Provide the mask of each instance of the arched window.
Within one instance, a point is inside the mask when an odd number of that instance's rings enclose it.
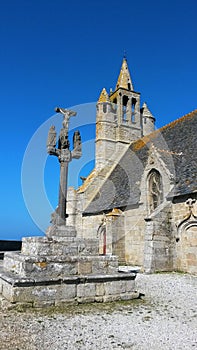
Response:
[[[149,199],[148,197],[150,213],[151,212],[152,212],[160,205],[163,200],[163,192],[162,179],[160,174],[157,170],[153,169],[152,169],[148,177],[148,193]]]

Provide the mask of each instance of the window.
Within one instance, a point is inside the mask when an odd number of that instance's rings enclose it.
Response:
[[[107,104],[104,103],[103,106],[103,112],[106,113],[107,111]]]
[[[134,98],[132,98],[131,106],[132,108],[131,115],[131,119],[132,123],[135,123],[135,108],[137,100]]]
[[[123,121],[126,121],[127,119],[127,111],[129,98],[128,97],[124,95],[123,98],[122,102],[123,100]]]

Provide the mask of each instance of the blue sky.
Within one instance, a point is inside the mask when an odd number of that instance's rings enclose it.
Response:
[[[197,54],[197,28],[196,24],[197,2],[193,0],[138,1],[126,0],[122,3],[116,0],[101,1],[31,0],[8,0],[1,2],[0,16],[1,62],[0,96],[1,100],[1,195],[0,208],[1,218],[0,239],[19,239],[23,236],[36,235],[49,225],[49,215],[57,201],[59,165],[56,158],[46,158],[45,143],[47,128],[53,119],[59,128],[61,122],[60,118],[54,115],[54,107],[59,106],[66,107],[77,106],[78,115],[71,125],[71,129],[80,126],[86,154],[78,166],[74,160],[70,173],[70,184],[76,186],[79,176],[89,171],[88,163],[93,160],[94,130],[95,115],[93,102],[97,100],[102,88],[115,87],[125,49],[135,90],[141,92],[141,102],[146,101],[157,120],[157,127],[164,125],[196,108]],[[44,188],[48,201],[46,207],[39,195],[40,186]]]

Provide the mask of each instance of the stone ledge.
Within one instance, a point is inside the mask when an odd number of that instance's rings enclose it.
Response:
[[[27,304],[31,307],[41,307],[54,306],[60,303],[65,304],[68,302],[78,303],[97,302],[105,302],[117,300],[130,300],[139,297],[139,293],[135,292],[135,274],[120,274],[112,275],[86,276],[68,277],[63,279],[43,280],[12,279],[8,276],[2,273],[0,276],[0,290],[3,298],[5,298],[9,303],[17,305],[23,304]]]
[[[51,262],[66,262],[87,261],[100,261],[107,262],[105,261],[115,262],[117,261],[117,257],[113,255],[103,255],[105,256],[99,255],[88,255],[90,256],[83,255],[85,256],[74,255],[68,256],[70,255],[52,255],[44,256],[26,255],[22,254],[19,252],[6,252],[5,255],[5,259],[6,257],[11,258],[16,258],[21,261],[30,262],[41,262],[39,261],[46,262],[44,261]]]
[[[21,278],[30,278],[37,279],[37,277],[43,280],[48,279],[57,278],[65,276],[93,275],[102,275],[106,274],[109,275],[117,273],[118,267],[118,262],[116,256],[107,255],[103,256],[95,255],[87,256],[75,255],[71,256],[67,255],[54,255],[46,256],[24,255],[20,253],[6,253],[4,260],[3,268],[5,272],[9,272]]]
[[[4,271],[6,270],[1,269],[0,272],[0,279],[1,279],[9,284],[13,287],[22,287],[41,286],[45,286],[65,284],[73,284],[96,283],[100,283],[118,281],[124,281],[135,280],[136,276],[136,273],[120,273],[109,275],[105,274],[95,275],[90,275],[70,276],[46,279],[21,278],[10,272]]]

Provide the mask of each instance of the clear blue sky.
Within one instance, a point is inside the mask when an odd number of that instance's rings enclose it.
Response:
[[[0,239],[18,239],[23,236],[39,234],[40,230],[48,226],[50,209],[57,205],[58,177],[59,168],[57,159],[46,159],[45,148],[46,131],[54,115],[54,107],[58,105],[64,107],[83,105],[77,108],[78,114],[72,126],[83,125],[82,136],[87,153],[93,146],[95,113],[91,103],[96,101],[103,87],[115,87],[125,49],[135,90],[141,92],[141,101],[146,101],[157,120],[157,128],[191,111],[196,108],[197,54],[197,29],[196,22],[197,4],[196,0],[135,1],[131,0],[120,1],[60,0],[9,0],[1,2],[0,19],[1,56],[1,91],[0,95],[1,103],[1,193],[0,210],[1,216]],[[90,152],[70,175],[70,184],[76,184],[79,176],[83,173],[83,166],[86,170],[94,155]],[[40,185],[44,187],[49,199],[47,207],[39,196]],[[57,118],[57,125],[61,121]]]

